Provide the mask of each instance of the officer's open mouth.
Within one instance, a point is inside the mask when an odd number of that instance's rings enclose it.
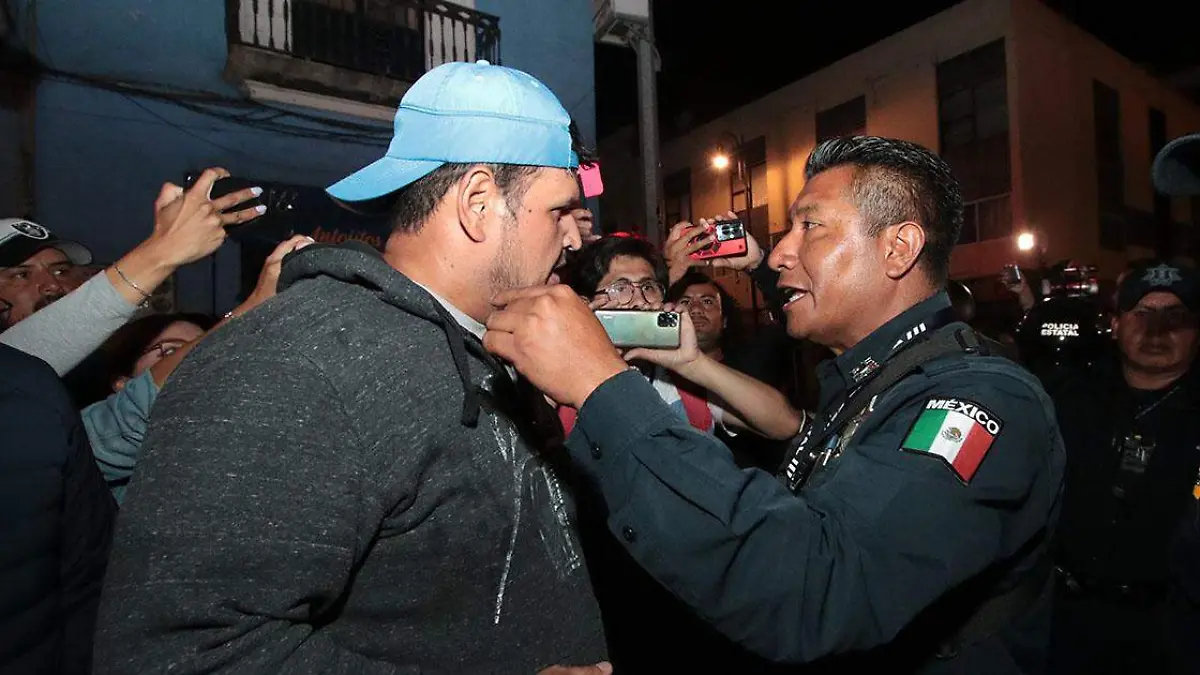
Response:
[[[808,291],[804,289],[792,288],[784,288],[784,308],[799,300],[808,294]]]

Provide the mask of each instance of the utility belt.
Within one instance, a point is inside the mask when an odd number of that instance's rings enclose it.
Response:
[[[1166,599],[1167,591],[1165,584],[1123,582],[1114,580],[1102,580],[1078,574],[1060,567],[1054,567],[1058,587],[1069,597],[1100,599],[1116,604],[1141,607],[1153,606]]]

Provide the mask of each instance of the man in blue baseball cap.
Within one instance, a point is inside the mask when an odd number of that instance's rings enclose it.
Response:
[[[389,202],[394,230],[383,252],[313,244],[285,260],[277,297],[216,333],[188,358],[159,398],[137,474],[128,490],[106,583],[97,653],[98,672],[200,671],[318,673],[533,673],[557,663],[586,664],[578,672],[606,673],[604,635],[575,526],[572,487],[543,449],[557,440],[546,400],[482,348],[481,338],[497,292],[547,283],[564,251],[581,246],[573,211],[581,204],[576,172],[582,151],[567,112],[545,85],[526,73],[481,62],[445,64],[429,72],[410,88],[396,113],[394,138],[384,157],[328,188],[330,195],[351,206]]]

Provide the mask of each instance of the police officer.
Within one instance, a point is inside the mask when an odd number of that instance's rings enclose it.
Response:
[[[1056,673],[1200,673],[1196,631],[1200,624],[1200,532],[1197,505],[1200,491],[1200,397],[1195,359],[1200,343],[1200,272],[1165,261],[1148,261],[1131,267],[1119,280],[1115,301],[1117,313],[1112,322],[1115,347],[1093,367],[1076,371],[1046,385],[1056,404],[1069,459],[1063,512],[1056,549],[1059,581],[1055,606],[1051,661]],[[1156,189],[1167,195],[1200,195],[1200,135],[1174,140],[1156,158],[1153,170]]]
[[[1060,580],[1055,611],[1052,663],[1057,673],[1116,673],[1169,672],[1162,657],[1169,652],[1161,622],[1168,593],[1168,548],[1190,501],[1200,465],[1200,388],[1195,387],[1194,360],[1200,341],[1197,312],[1200,307],[1200,273],[1157,260],[1134,266],[1119,284],[1113,334],[1116,346],[1092,367],[1075,369],[1045,383],[1054,400],[1068,456],[1063,509],[1056,546]]]
[[[829,346],[838,356],[821,366],[821,402],[780,477],[756,470],[739,470],[720,443],[681,424],[640,374],[628,370],[586,306],[565,287],[530,289],[500,296],[483,341],[553,399],[579,408],[578,423],[567,443],[573,463],[595,482],[607,503],[610,527],[640,564],[721,632],[775,662],[887,667],[888,672],[1035,673],[1044,655],[1050,580],[1047,544],[1058,507],[1064,455],[1049,401],[1036,380],[1010,361],[989,355],[967,326],[955,321],[943,286],[962,221],[962,195],[947,165],[925,148],[896,139],[857,137],[825,141],[808,157],[806,185],[790,210],[791,230],[768,258],[789,300],[784,308],[789,335]]]

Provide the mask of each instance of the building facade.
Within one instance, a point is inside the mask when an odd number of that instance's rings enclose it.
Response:
[[[830,137],[863,133],[907,139],[937,150],[957,172],[967,200],[964,229],[952,260],[952,275],[963,280],[994,276],[1008,263],[1032,266],[1068,258],[1096,266],[1110,279],[1131,259],[1155,252],[1180,253],[1192,250],[1189,226],[1200,225],[1200,204],[1155,195],[1148,172],[1153,155],[1169,138],[1200,129],[1200,108],[1035,0],[969,0],[666,143],[662,147],[663,200],[661,212],[668,223],[735,210],[750,216],[752,229],[761,240],[775,240],[785,228],[787,208],[803,186],[805,160],[816,143]],[[606,230],[635,228],[640,193],[635,182],[609,181],[601,213]],[[637,132],[627,128],[600,142],[606,175],[637,175],[636,159],[629,157]],[[744,179],[713,167],[714,153],[740,148]],[[1025,253],[1016,248],[1018,234],[1034,233],[1039,246]],[[743,299],[750,292],[742,279],[726,277]]]
[[[51,3],[6,2],[19,45],[42,65],[30,96],[0,110],[0,133],[17,138],[31,159],[23,169],[20,152],[0,155],[1,216],[20,215],[38,220],[60,235],[89,243],[100,261],[112,261],[151,233],[154,199],[163,181],[183,182],[188,174],[215,164],[267,188],[268,216],[239,230],[214,258],[182,269],[177,278],[178,307],[220,313],[230,308],[256,275],[263,255],[290,233],[313,234],[319,239],[359,238],[377,245],[387,238],[386,222],[341,210],[323,195],[324,186],[384,154],[391,134],[391,121],[398,99],[421,74],[442,62],[484,59],[528,71],[549,84],[575,118],[585,136],[594,139],[594,77],[591,4],[585,0],[309,0],[63,0]]]

